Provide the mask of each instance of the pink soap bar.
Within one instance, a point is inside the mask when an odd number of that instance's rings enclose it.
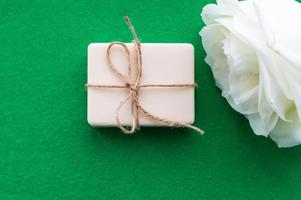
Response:
[[[141,85],[150,84],[194,84],[194,49],[191,44],[181,43],[141,43],[142,57],[142,72]],[[149,112],[159,117],[175,121],[193,124],[195,116],[194,99],[194,87],[189,88],[140,88],[139,95],[140,104]],[[122,100],[123,101],[129,93],[129,89],[125,88],[114,89],[104,88],[87,88],[88,92],[88,123],[93,126],[116,126],[116,110]],[[88,48],[88,84],[115,85],[125,85],[125,83],[110,70],[106,56],[106,51],[109,43],[91,43]],[[112,49],[112,60],[117,69],[127,75],[127,62],[126,57],[122,48],[117,46]],[[130,125],[132,121],[131,106],[131,101],[128,101],[119,114],[122,125]],[[139,124],[142,126],[153,126],[164,125],[150,119],[140,113],[139,116]],[[131,43],[126,43],[131,53],[131,62],[135,63],[134,45]]]

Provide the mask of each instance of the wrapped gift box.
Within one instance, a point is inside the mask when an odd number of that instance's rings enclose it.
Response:
[[[155,84],[194,84],[194,48],[191,44],[181,43],[174,44],[162,43],[141,43],[142,57],[142,76],[140,85]],[[157,116],[171,120],[192,124],[195,118],[194,87],[187,88],[171,87],[162,88],[158,87],[139,88],[139,102],[147,111]],[[123,101],[129,93],[129,88],[100,88],[88,87],[88,122],[93,126],[116,126],[116,110],[122,100]],[[109,43],[91,43],[88,48],[88,84],[97,85],[125,85],[124,81],[114,74],[109,68],[106,54]],[[123,50],[119,45],[112,49],[112,60],[117,69],[124,74],[127,75],[127,60]],[[131,101],[128,101],[120,111],[120,122],[124,125],[131,125],[132,120],[131,105]],[[139,116],[139,124],[142,126],[152,126],[165,125],[153,120],[152,120],[140,113]],[[134,64],[135,55],[133,43],[125,43],[131,53],[131,63]]]

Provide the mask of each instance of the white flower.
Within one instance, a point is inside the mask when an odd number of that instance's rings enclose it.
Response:
[[[301,4],[294,0],[247,0],[243,1],[233,0],[217,0],[217,4],[210,4],[205,6],[201,15],[206,25],[200,33],[204,48],[207,53],[206,61],[211,67],[217,86],[222,90],[222,94],[233,108],[247,117],[254,132],[258,135],[270,136],[280,147],[290,147],[301,143],[301,23]]]

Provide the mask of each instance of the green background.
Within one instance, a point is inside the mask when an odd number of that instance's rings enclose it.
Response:
[[[205,53],[201,45],[198,33],[203,25],[199,15],[202,7],[212,1],[196,0],[89,0],[64,0],[33,1],[25,0],[0,0],[0,7],[0,199],[139,199],[285,199],[294,199],[301,198],[301,147],[279,150],[271,140],[254,135],[245,118],[231,109],[216,87],[209,67],[204,62]],[[88,125],[86,119],[86,92],[84,86],[86,82],[87,47],[90,42],[109,42],[115,40],[128,42],[133,39],[123,20],[124,15],[129,15],[142,42],[187,42],[195,45],[196,67],[196,81],[199,85],[196,95],[196,125],[207,131],[203,137],[192,131],[184,129],[152,128],[143,128],[135,135],[122,135],[117,128],[93,128]]]

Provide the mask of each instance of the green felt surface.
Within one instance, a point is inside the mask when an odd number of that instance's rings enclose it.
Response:
[[[205,53],[201,45],[198,33],[203,25],[199,15],[202,6],[214,0],[86,0],[44,0],[0,0],[0,199],[31,199],[163,199],[286,199],[294,199],[301,198],[301,147],[279,150],[273,142],[263,137],[258,137],[253,134],[245,118],[231,109],[216,87],[209,68],[204,62]],[[132,38],[123,20],[123,15],[129,15],[142,42],[187,42],[195,45],[196,67],[196,81],[199,85],[196,95],[196,124],[206,130],[206,135],[202,137],[191,130],[160,128],[143,128],[134,136],[122,135],[117,128],[93,128],[88,125],[86,119],[86,93],[84,86],[86,81],[87,45],[92,42],[109,42],[115,40],[129,42]]]

